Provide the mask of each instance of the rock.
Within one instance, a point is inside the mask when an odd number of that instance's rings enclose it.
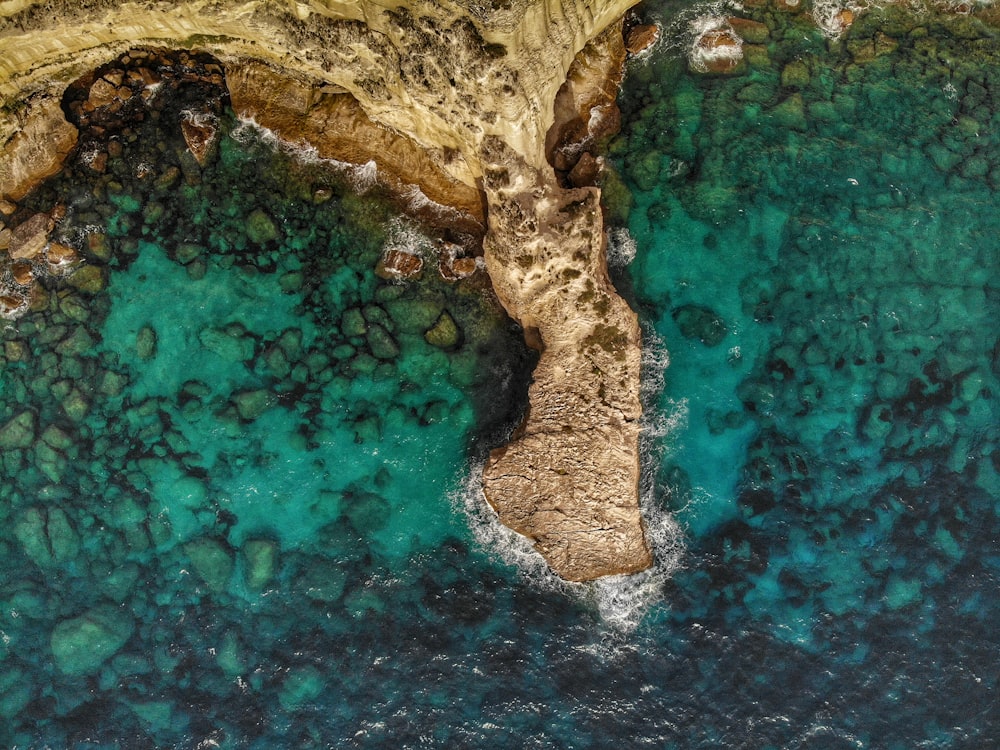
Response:
[[[84,265],[74,272],[68,277],[67,282],[70,286],[86,294],[96,295],[104,289],[106,282],[105,275],[102,269],[96,266],[90,265]]]
[[[96,80],[90,89],[88,101],[95,109],[109,105],[118,98],[118,88],[110,82],[102,78]]]
[[[807,122],[805,115],[804,103],[801,94],[795,93],[782,102],[771,110],[771,114],[775,117],[776,121],[783,127],[796,130],[807,130]]]
[[[112,257],[112,250],[105,234],[100,232],[92,232],[87,235],[87,248],[90,254],[102,262],[107,262]]]
[[[439,265],[439,272],[442,278],[448,281],[455,281],[470,277],[478,271],[479,265],[475,257],[458,257],[451,253],[447,253],[442,256]]]
[[[671,314],[681,333],[686,338],[699,340],[708,347],[719,345],[727,333],[726,327],[723,321],[710,308],[690,304],[677,307],[672,310]]]
[[[278,700],[283,709],[292,712],[312,702],[321,695],[325,687],[325,680],[319,671],[311,665],[291,671],[282,684],[278,694]]]
[[[899,43],[896,39],[890,37],[881,32],[876,32],[874,36],[869,38],[848,39],[847,46],[854,59],[855,63],[862,64],[892,52],[898,47]]]
[[[262,389],[244,391],[234,394],[233,400],[240,418],[245,421],[252,421],[258,418],[273,405],[273,396],[269,391]]]
[[[8,250],[11,259],[20,259],[33,260],[39,258],[45,249],[48,242],[49,233],[55,225],[50,215],[43,213],[37,213],[13,229]]]
[[[156,353],[157,343],[157,336],[155,330],[149,326],[143,326],[138,332],[136,336],[136,349],[138,356],[141,360],[148,360],[154,357]]]
[[[0,317],[8,319],[15,319],[21,315],[29,309],[30,298],[18,292],[12,290],[6,292],[0,291]]]
[[[0,212],[7,214],[12,212],[3,209],[13,204],[3,198],[19,201],[34,187],[59,170],[65,158],[76,145],[78,134],[76,128],[66,121],[61,105],[60,97],[46,97],[29,103],[23,119],[15,120],[16,126],[12,132],[4,132],[0,138]]]
[[[629,30],[625,43],[626,50],[632,55],[636,55],[646,50],[655,44],[660,35],[660,30],[658,26],[654,24],[647,25],[638,25]]]
[[[234,563],[231,554],[220,542],[207,538],[200,538],[184,544],[184,550],[190,559],[196,572],[209,588],[212,593],[218,594],[226,589],[232,573]]]
[[[95,672],[109,658],[118,652],[128,641],[134,629],[132,618],[123,610],[109,606],[98,606],[77,617],[65,620],[56,625],[52,633],[50,643],[55,664],[62,673],[72,676],[81,676]]]
[[[23,512],[18,519],[14,526],[14,535],[21,544],[27,557],[38,566],[43,568],[49,566],[53,563],[53,557],[49,546],[45,528],[46,520],[44,513],[41,509],[33,507]]]
[[[439,316],[435,324],[424,333],[424,338],[427,343],[433,346],[443,349],[452,349],[458,346],[460,342],[461,334],[459,329],[454,320],[447,311],[443,311]]]
[[[68,418],[75,422],[81,421],[87,414],[90,406],[88,401],[79,389],[74,388],[62,401],[62,407]]]
[[[567,175],[567,179],[570,185],[574,187],[584,187],[596,184],[600,171],[600,163],[588,152],[584,152],[580,157],[576,164]]]
[[[489,139],[482,150],[487,164],[482,182],[490,208],[490,229],[484,241],[484,258],[495,292],[511,318],[537,329],[545,346],[533,374],[526,420],[513,441],[491,453],[483,474],[484,494],[503,524],[526,536],[559,575],[575,582],[643,570],[653,563],[638,504],[640,335],[637,317],[607,280],[599,191],[589,188],[566,190],[552,184],[539,184],[538,177],[503,145]],[[560,293],[541,293],[543,289],[558,289]]]
[[[250,539],[244,543],[242,550],[244,558],[244,575],[247,587],[251,590],[257,592],[262,591],[273,577],[276,570],[277,544],[270,540]]]
[[[748,43],[757,45],[766,43],[770,35],[770,30],[766,24],[748,19],[736,17],[729,17],[727,20],[729,24],[740,37]]]
[[[348,337],[357,337],[364,336],[367,332],[367,324],[361,310],[357,308],[349,308],[342,314],[340,326],[343,334]]]
[[[34,273],[32,269],[31,264],[25,261],[16,262],[11,265],[11,276],[15,283],[21,286],[30,286],[35,278]]]
[[[227,331],[213,328],[207,328],[199,332],[198,338],[202,346],[227,361],[232,362],[246,361],[253,356],[254,348],[253,340],[248,337],[233,334]]]
[[[382,325],[376,324],[369,327],[367,335],[367,342],[373,356],[382,360],[391,360],[398,356],[399,352],[399,348],[395,341]]]
[[[35,416],[33,412],[25,410],[8,421],[0,430],[0,449],[28,448],[33,444],[35,437]]]
[[[702,32],[697,38],[689,54],[690,67],[694,72],[714,74],[731,74],[743,71],[740,63],[743,59],[742,40],[731,29],[723,27],[715,27]]]
[[[413,279],[420,276],[423,266],[423,259],[418,255],[395,249],[390,249],[383,254],[376,268],[376,273],[379,277],[390,280],[395,279]]]
[[[186,145],[200,166],[205,167],[218,141],[218,120],[209,113],[195,113],[187,111],[182,114],[181,129]]]
[[[79,261],[79,257],[74,248],[58,242],[52,242],[48,247],[46,258],[50,273],[57,274],[64,273]]]
[[[175,253],[176,260],[181,264],[186,265],[190,263],[200,256],[205,252],[205,248],[200,245],[192,243],[182,243],[177,246]]]
[[[279,235],[278,230],[274,222],[268,214],[262,208],[257,208],[247,217],[246,226],[247,237],[254,243],[258,245],[265,245],[278,239]]]
[[[787,87],[792,87],[800,89],[805,88],[810,83],[810,75],[809,68],[803,61],[797,60],[789,63],[782,69],[781,76],[781,85]]]
[[[69,519],[63,510],[59,507],[51,509],[48,513],[46,533],[53,561],[57,563],[63,563],[76,557],[80,550],[80,540]]]

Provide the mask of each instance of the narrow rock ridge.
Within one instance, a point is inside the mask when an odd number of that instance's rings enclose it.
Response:
[[[490,225],[484,246],[487,269],[499,298],[510,314],[540,339],[542,351],[529,392],[529,413],[512,442],[492,453],[484,473],[484,493],[504,524],[530,538],[553,568],[568,580],[585,581],[609,574],[634,573],[652,564],[638,503],[640,334],[637,316],[614,290],[608,278],[599,191],[595,188],[563,189],[523,163],[499,141],[487,141],[483,153]]]
[[[485,231],[484,255],[495,291],[510,314],[542,348],[524,423],[509,445],[493,453],[484,472],[485,495],[504,523],[530,538],[559,575],[575,581],[640,570],[652,564],[637,500],[640,336],[636,317],[614,290],[607,275],[599,189],[561,186],[589,184],[596,172],[594,155],[575,161],[606,128],[623,56],[619,19],[636,0],[483,0],[469,4],[439,0],[314,0],[288,3],[217,1],[127,3],[13,0],[0,6],[0,207],[13,207],[33,185],[56,170],[75,142],[76,131],[62,119],[58,104],[68,84],[135,45],[180,47],[208,52],[223,63],[235,108],[286,138],[315,145],[322,155],[357,163],[374,160],[398,185],[415,184],[431,199],[456,209]]]

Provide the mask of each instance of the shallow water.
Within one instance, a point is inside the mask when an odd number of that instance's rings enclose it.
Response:
[[[484,452],[511,424],[531,361],[516,331],[473,287],[439,281],[429,257],[421,280],[390,284],[372,272],[387,244],[428,244],[372,193],[357,198],[326,165],[300,163],[225,116],[219,154],[203,171],[182,160],[171,137],[138,138],[97,178],[81,166],[34,197],[36,209],[67,204],[66,240],[93,249],[85,234],[106,236],[105,288],[87,293],[54,278],[46,308],[5,327],[0,412],[4,481],[0,487],[0,744],[12,747],[497,747],[984,748],[1000,735],[998,704],[998,340],[1000,69],[995,39],[971,19],[870,11],[838,43],[798,16],[754,5],[741,12],[769,29],[737,75],[712,77],[688,72],[689,20],[732,11],[663,3],[646,9],[655,18],[681,18],[656,50],[633,63],[621,98],[625,129],[609,148],[629,192],[607,190],[616,280],[640,311],[647,332],[645,504],[659,546],[657,572],[589,587],[561,584],[483,510],[475,476]],[[461,344],[441,350],[423,337],[446,309],[465,335]],[[898,42],[893,50],[855,65],[876,31]],[[155,176],[135,177],[160,138]],[[184,169],[166,189],[153,182],[175,162]]]

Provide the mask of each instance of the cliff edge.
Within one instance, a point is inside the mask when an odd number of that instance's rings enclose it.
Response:
[[[641,570],[652,563],[638,506],[639,332],[637,319],[607,279],[599,191],[592,187],[563,188],[566,163],[553,170],[553,131],[564,140],[568,117],[556,118],[571,99],[579,122],[587,123],[592,102],[584,95],[556,100],[581,51],[615,24],[636,0],[489,0],[461,3],[444,0],[368,0],[133,2],[11,0],[0,5],[0,204],[11,209],[38,181],[55,172],[76,143],[76,130],[63,119],[60,103],[66,86],[131,48],[144,45],[189,48],[210,53],[222,63],[236,113],[257,119],[283,138],[316,145],[321,154],[358,163],[373,161],[395,181],[416,186],[433,201],[451,207],[485,231],[484,254],[493,287],[509,313],[542,348],[525,421],[509,444],[493,453],[484,472],[484,494],[505,524],[528,537],[559,575],[577,581]],[[580,89],[583,68],[578,64],[573,83]]]

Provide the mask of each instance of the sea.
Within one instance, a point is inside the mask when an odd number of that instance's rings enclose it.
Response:
[[[630,60],[620,97],[622,131],[606,145],[604,189],[611,277],[640,315],[644,334],[642,506],[657,562],[649,572],[579,585],[563,582],[485,506],[479,483],[484,459],[520,422],[535,356],[477,274],[448,282],[438,273],[441,233],[411,219],[370,170],[323,160],[220,108],[213,123],[222,134],[203,167],[193,161],[176,126],[192,103],[164,91],[153,115],[115,134],[105,155],[82,148],[7,221],[56,210],[55,237],[78,256],[35,261],[39,288],[27,313],[0,326],[0,747],[15,749],[546,748],[990,750],[1000,743],[1000,14],[979,3],[889,4],[793,0],[700,3],[648,0],[638,13],[663,29],[658,43]],[[395,248],[424,258],[418,278],[382,278],[378,261]],[[706,50],[729,61],[706,72]]]

